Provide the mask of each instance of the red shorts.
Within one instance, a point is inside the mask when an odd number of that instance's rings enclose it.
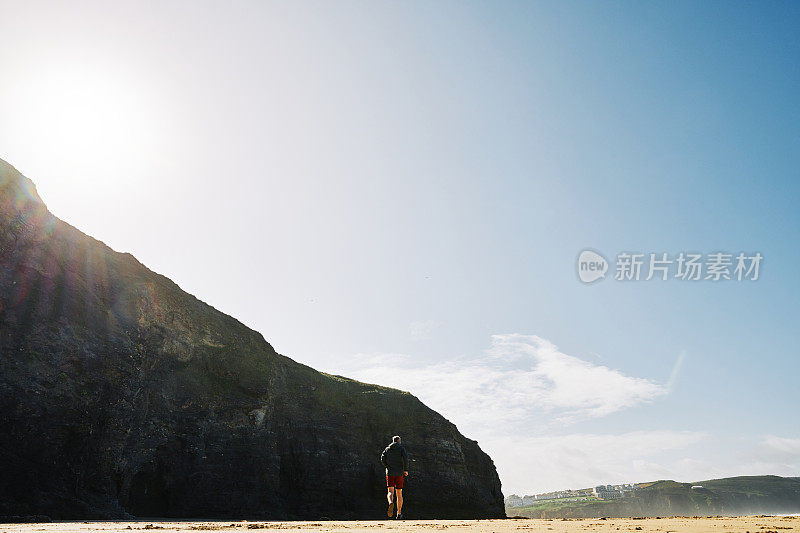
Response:
[[[401,490],[403,489],[404,475],[396,476],[392,476],[386,475],[387,487],[393,487]]]

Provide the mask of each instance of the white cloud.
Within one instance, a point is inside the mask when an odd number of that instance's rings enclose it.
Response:
[[[538,400],[551,410],[563,410],[562,418],[603,416],[654,399],[667,393],[667,388],[648,379],[629,377],[618,371],[583,360],[560,352],[556,346],[541,337],[516,334],[493,336],[493,343],[489,353],[495,357],[508,361],[522,362],[521,370],[530,376],[537,386]]]
[[[773,435],[767,435],[762,438],[762,445],[772,451],[785,456],[796,460],[800,460],[800,439],[778,437]]]
[[[504,493],[532,493],[567,488],[581,488],[600,484],[669,479],[693,481],[737,475],[762,474],[797,475],[800,471],[800,439],[772,436],[747,435],[737,439],[722,437],[714,438],[702,431],[631,431],[612,434],[576,431],[564,433],[582,421],[586,422],[653,401],[668,394],[680,370],[685,354],[679,356],[667,385],[640,377],[629,376],[618,370],[563,353],[549,341],[536,336],[510,334],[492,336],[490,347],[484,353],[438,362],[422,361],[403,354],[360,355],[350,360],[346,369],[340,368],[337,372],[365,381],[408,390],[456,424],[465,435],[478,440],[481,446],[494,460],[502,480]]]
[[[576,433],[563,435],[528,437],[509,436],[481,441],[481,447],[494,458],[503,483],[505,494],[522,493],[528,494],[566,488],[585,488],[600,484],[634,482],[663,479],[682,479],[687,473],[684,465],[671,455],[706,440],[708,436],[702,432],[678,431],[637,431],[620,434],[592,434]]]
[[[800,439],[781,437],[767,434],[761,437],[756,445],[744,455],[742,465],[742,475],[759,475],[768,474],[790,476],[800,475]]]
[[[592,434],[578,433],[530,437],[518,436],[491,437],[480,442],[482,448],[493,457],[502,480],[504,494],[523,493],[528,494],[566,488],[583,488],[599,484],[648,481],[667,479],[689,482],[744,475],[800,476],[800,440],[769,435],[760,436],[724,437],[701,431],[661,431],[637,431],[618,434]]]
[[[681,351],[673,367],[671,374],[667,383],[666,388],[671,391],[674,387],[676,383],[685,359],[687,355],[685,351]]]
[[[454,422],[467,434],[487,434],[492,427],[502,434],[506,425],[524,422],[535,425],[549,424],[553,419],[567,424],[581,419],[601,417],[657,398],[667,393],[667,387],[647,379],[627,376],[621,372],[562,353],[550,342],[535,336],[512,334],[493,336],[491,347],[481,356],[426,364],[401,355],[356,357],[346,374],[358,379],[411,391],[427,404]]]
[[[668,387],[648,379],[628,376],[620,371],[563,353],[549,341],[536,336],[510,334],[493,336],[488,350],[477,356],[438,362],[420,361],[402,354],[361,355],[352,359],[343,374],[365,381],[408,390],[456,424],[465,435],[478,439],[483,449],[494,459],[504,484],[505,493],[588,486],[594,484],[660,478],[670,471],[652,461],[659,453],[688,446],[705,437],[699,433],[659,431],[626,433],[619,435],[580,434],[553,435],[553,428],[564,428],[578,421],[600,417],[657,399],[668,393]]]

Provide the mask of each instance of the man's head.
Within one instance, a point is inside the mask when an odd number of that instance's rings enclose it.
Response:
[[[392,441],[394,443],[400,443],[401,441],[401,437],[396,435],[397,436],[393,436]]]

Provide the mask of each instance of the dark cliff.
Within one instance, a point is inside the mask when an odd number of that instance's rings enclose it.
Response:
[[[408,393],[321,373],[279,354],[258,333],[180,289],[174,282],[147,269],[129,254],[118,253],[50,214],[37,194],[33,183],[0,159],[0,471],[0,516],[45,514],[53,518],[172,517],[337,518],[385,518],[384,478],[378,455],[394,433],[401,433],[412,460],[405,505],[408,517],[468,518],[505,516],[500,482],[491,459],[449,422]]]

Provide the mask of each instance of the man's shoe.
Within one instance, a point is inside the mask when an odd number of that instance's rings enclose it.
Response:
[[[394,509],[395,505],[393,501],[392,503],[390,503],[388,508],[387,515],[390,519],[391,518],[394,516]]]
[[[396,518],[398,520],[404,520],[404,518],[402,514],[398,514]]]

